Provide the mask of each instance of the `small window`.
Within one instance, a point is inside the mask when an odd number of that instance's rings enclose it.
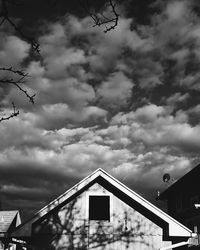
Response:
[[[110,221],[110,196],[100,195],[96,196],[94,195],[90,195],[89,198],[89,220],[106,220]]]

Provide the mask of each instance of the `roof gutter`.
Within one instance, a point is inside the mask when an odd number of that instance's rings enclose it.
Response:
[[[172,249],[182,246],[186,245],[195,246],[199,245],[198,235],[195,233],[193,233],[191,238],[190,238],[186,241],[181,242],[174,244],[164,247],[163,247],[158,250],[165,250]]]

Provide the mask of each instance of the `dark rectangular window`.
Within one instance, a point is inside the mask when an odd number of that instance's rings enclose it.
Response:
[[[90,196],[89,197],[89,220],[106,220],[110,221],[110,197],[108,196],[99,195],[99,196],[92,195]]]

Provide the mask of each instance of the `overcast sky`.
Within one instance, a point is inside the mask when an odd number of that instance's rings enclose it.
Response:
[[[40,45],[41,53],[40,57],[32,54],[29,44],[13,32],[7,24],[0,27],[0,65],[24,69],[30,76],[23,85],[31,94],[36,93],[35,104],[29,103],[23,94],[11,86],[0,86],[0,105],[3,113],[8,113],[13,100],[20,111],[20,115],[12,120],[0,123],[0,198],[4,209],[19,209],[27,216],[33,213],[57,196],[98,168],[102,168],[138,193],[152,201],[156,196],[157,190],[163,191],[166,187],[162,180],[163,174],[167,172],[176,180],[200,162],[200,82],[200,33],[199,0],[177,1],[126,1],[126,5],[119,3],[116,8],[120,15],[118,27],[105,34],[104,27],[93,27],[93,21],[86,13],[82,14],[77,3],[72,6],[57,6],[48,13],[44,6],[40,8],[34,7],[30,11],[31,1],[29,6],[25,6],[14,13],[17,23],[23,23],[24,29],[36,36]],[[105,13],[109,13],[109,9],[105,9]],[[15,13],[20,13],[22,19]]]

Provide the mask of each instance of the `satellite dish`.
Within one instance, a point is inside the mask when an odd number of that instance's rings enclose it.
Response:
[[[169,173],[165,173],[163,176],[163,182],[168,183],[170,179],[170,174]]]

